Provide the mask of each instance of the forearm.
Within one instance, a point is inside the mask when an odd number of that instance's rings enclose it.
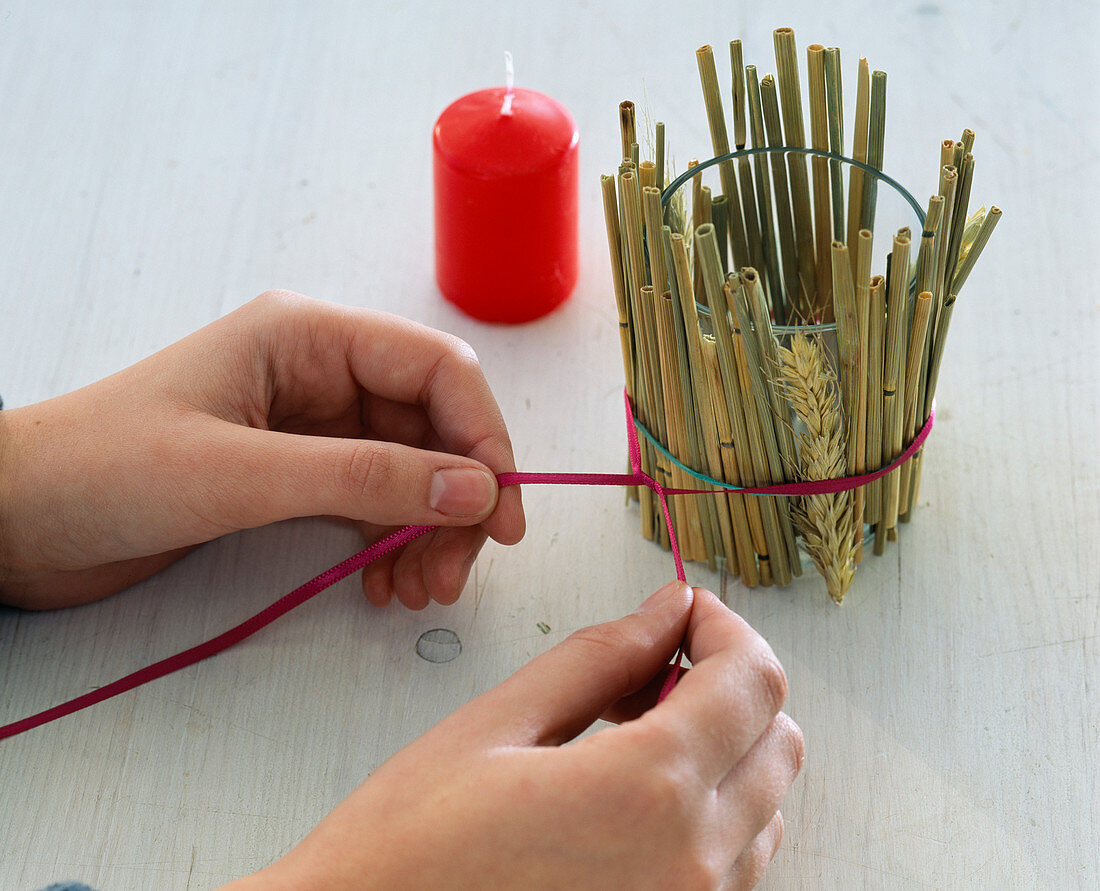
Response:
[[[26,497],[23,491],[20,470],[25,458],[23,452],[20,420],[26,409],[0,411],[0,602],[11,605],[25,606],[29,604],[20,603],[20,579],[21,565],[25,562],[20,542],[25,532],[22,514]]]
[[[88,603],[135,584],[185,554],[190,548],[155,543],[144,549],[132,547],[125,518],[138,494],[124,492],[125,484],[139,477],[129,463],[133,432],[126,429],[120,405],[110,405],[101,382],[66,395],[24,407],[0,412],[0,603],[30,610],[54,609]]]

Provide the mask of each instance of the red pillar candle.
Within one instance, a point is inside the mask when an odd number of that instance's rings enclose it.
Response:
[[[533,90],[496,87],[465,95],[446,108],[436,122],[433,134],[436,276],[443,296],[473,317],[486,321],[516,323],[535,319],[551,311],[569,296],[577,279],[578,133],[572,114],[554,99]]]

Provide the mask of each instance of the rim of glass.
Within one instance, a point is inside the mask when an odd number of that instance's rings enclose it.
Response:
[[[676,193],[682,186],[704,170],[724,162],[744,157],[766,154],[783,154],[792,153],[817,156],[844,163],[859,169],[893,188],[910,206],[917,218],[923,233],[925,221],[924,211],[913,195],[898,181],[877,168],[839,153],[813,148],[789,146],[767,146],[740,149],[713,157],[690,168],[673,179],[661,194],[661,207],[666,208]],[[836,322],[822,324],[804,325],[773,325],[772,330],[779,335],[792,335],[800,330],[812,329],[821,332],[836,331]],[[701,315],[710,317],[710,308],[697,302],[696,306]]]

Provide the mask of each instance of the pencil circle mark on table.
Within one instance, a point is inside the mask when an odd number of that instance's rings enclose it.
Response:
[[[0,739],[5,739],[66,716],[206,659],[249,637],[306,601],[382,556],[437,527],[409,525],[386,537],[311,579],[260,612],[216,637],[148,666],[66,702],[0,727]],[[687,583],[666,496],[713,493],[713,489],[667,489],[640,469],[639,429],[646,430],[636,422],[628,394],[624,393],[631,473],[547,473],[513,472],[498,474],[498,482],[501,487],[526,484],[615,486],[647,486],[657,495],[663,510],[678,579]],[[935,410],[909,446],[894,462],[870,474],[819,481],[808,481],[753,488],[738,488],[693,472],[693,476],[714,485],[752,495],[790,495],[845,491],[859,487],[890,472],[914,455],[932,430]],[[658,703],[670,693],[682,672],[681,662],[685,654],[682,644],[663,683]]]
[[[424,632],[418,639],[415,645],[415,650],[418,656],[425,661],[440,664],[452,661],[460,655],[462,648],[461,641],[457,634],[452,630],[444,628],[435,628]]]

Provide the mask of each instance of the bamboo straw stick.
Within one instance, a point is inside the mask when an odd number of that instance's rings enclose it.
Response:
[[[665,126],[664,122],[658,121],[655,126],[655,151],[654,160],[657,171],[657,185],[663,191],[667,182],[667,174],[665,154],[666,145],[665,132]]]
[[[883,434],[885,445],[884,461],[891,462],[901,453],[902,420],[904,373],[906,366],[906,342],[905,329],[908,322],[908,301],[910,258],[910,239],[900,232],[893,239],[893,250],[888,264],[887,291],[887,335],[883,385]],[[884,478],[883,512],[880,522],[886,532],[896,527],[898,510],[898,473],[896,469]],[[876,534],[876,554],[880,548],[881,535]]]
[[[656,407],[662,403],[652,316],[651,307],[642,297],[642,288],[647,285],[647,273],[644,257],[642,215],[636,173],[630,169],[620,176],[621,231],[628,261],[626,267],[629,278],[628,298],[631,304],[631,314],[635,327],[635,366],[638,371],[638,383],[636,387],[636,413],[640,420],[663,441],[664,437]],[[654,451],[648,442],[642,442],[641,447],[642,470],[656,478],[659,471]],[[657,537],[663,544],[667,539],[667,531],[662,532],[663,524],[656,518],[657,508],[651,505],[650,512],[654,521],[647,537]],[[648,497],[640,486],[639,496],[652,502],[652,492]],[[643,507],[643,524],[647,513]],[[643,536],[648,529],[643,525]]]
[[[923,419],[926,420],[931,410],[939,375],[947,332],[956,299],[956,295],[950,293],[937,320],[937,329],[934,336],[933,352],[930,359],[927,384],[925,390],[925,399],[923,407]]]
[[[704,279],[711,304],[711,318],[714,329],[724,391],[732,424],[736,455],[743,484],[750,486],[762,485],[765,477],[763,447],[758,421],[751,393],[742,388],[736,339],[728,321],[729,310],[725,286],[722,282],[713,229],[706,227],[696,234],[696,251],[703,256]],[[773,497],[752,497],[751,504],[756,505],[762,520],[765,548],[756,547],[763,584],[765,576],[772,576],[779,585],[790,581],[789,564],[779,527],[778,516]]]
[[[829,131],[829,150],[835,154],[843,154],[843,102],[840,54],[838,47],[828,47],[825,52],[825,67],[826,91]],[[830,175],[832,206],[832,226],[834,238],[841,239],[845,232],[843,180],[840,161],[830,160]]]
[[[734,144],[738,150],[745,148],[747,137],[747,125],[745,109],[746,95],[745,69],[743,59],[742,44],[740,39],[735,39],[730,42],[731,75],[734,125]]]
[[[689,263],[682,235],[674,235],[666,226],[664,236],[668,266],[674,273],[671,278],[674,301],[673,310],[680,309],[679,323],[682,327],[690,372],[694,402],[699,423],[698,441],[706,458],[709,476],[740,486],[740,478],[736,462],[731,460],[730,475],[726,472],[722,454],[725,442],[732,450],[732,435],[722,394],[713,392],[695,301],[691,293]],[[717,519],[729,572],[740,575],[745,584],[751,587],[760,583],[744,503],[744,497],[717,490],[712,501]],[[716,417],[715,398],[721,402],[721,422]]]
[[[827,159],[814,155],[811,159],[815,242],[815,283],[816,293],[815,316],[823,321],[832,321],[832,279],[830,246],[832,241],[832,227],[829,165]],[[807,69],[811,139],[812,147],[819,150],[829,150],[829,134],[825,76],[825,47],[820,44],[811,44],[807,50]]]
[[[605,219],[617,312],[625,380],[628,398],[634,401],[633,332],[622,263],[622,251],[619,230],[618,205],[614,177],[601,175],[601,186]]]
[[[741,288],[734,292],[736,312],[750,365],[750,376],[757,401],[772,482],[785,482],[797,478],[798,459],[790,418],[790,409],[774,381],[780,365],[778,350],[761,284],[756,269],[744,268],[740,275]],[[792,576],[801,576],[801,560],[795,540],[795,530],[790,511],[790,499],[778,498],[776,503]]]
[[[752,168],[747,157],[739,157],[737,169],[743,205],[744,218],[750,258],[753,264],[759,264],[763,270],[765,259],[762,246],[762,236],[760,222],[757,213],[757,199],[755,193]]]
[[[716,422],[718,426],[725,480],[738,485],[750,485],[753,478],[746,427],[740,404],[740,392],[736,377],[736,366],[732,353],[732,339],[727,347],[719,348],[717,340],[704,337],[703,346],[711,372],[712,392]],[[730,492],[729,501],[734,512],[739,501],[743,507],[754,554],[752,561],[756,567],[759,584],[767,586],[774,582],[760,499]],[[733,390],[726,386],[727,374],[732,374]],[[735,528],[739,529],[737,513],[732,512]],[[739,559],[744,563],[739,544]]]
[[[936,320],[936,330],[931,333],[932,353],[928,360],[927,380],[922,380],[923,392],[923,403],[920,413],[922,423],[927,420],[932,408],[948,329],[957,297],[950,292]],[[923,446],[913,457],[914,468],[912,472],[910,498],[910,509],[915,505],[919,494],[923,450]]]
[[[766,269],[765,288],[775,319],[781,323],[785,318],[783,307],[783,289],[776,238],[770,180],[767,161],[760,155],[753,158],[759,221]],[[767,144],[764,127],[763,109],[756,67],[747,65],[745,72],[748,88],[749,116],[753,148],[763,147]]]
[[[691,403],[685,403],[678,358],[671,304],[671,294],[666,291],[655,303],[663,391],[667,396],[664,406],[667,435],[665,446],[678,461],[689,465],[694,464],[688,439],[685,407]],[[670,512],[673,516],[678,538],[685,558],[691,560],[709,560],[711,569],[715,568],[713,553],[713,540],[704,532],[697,499],[672,498],[669,502]],[[671,487],[690,488],[690,479],[677,464],[668,461]],[[664,254],[662,250],[654,250],[650,253]]]
[[[935,297],[942,299],[948,274],[947,258],[950,248],[951,230],[954,224],[955,197],[958,180],[958,173],[954,165],[947,165],[940,168],[940,174],[938,195],[944,200],[935,242],[936,258],[936,271],[932,289]],[[935,303],[932,310],[935,314]]]
[[[646,188],[655,187],[657,180],[657,169],[655,164],[651,161],[645,160],[638,165],[638,177],[640,186],[644,191]]]
[[[858,69],[857,94],[852,159],[866,163],[867,158],[869,131],[870,85],[869,67],[866,58],[860,58]],[[848,231],[848,243],[852,245],[857,239],[859,230],[866,227],[862,226],[863,194],[867,176],[862,170],[852,165],[849,180]]]
[[[713,222],[712,215],[712,205],[711,190],[709,186],[703,185],[700,190],[700,201],[697,215],[696,216],[696,227]]]
[[[927,380],[922,379],[921,384],[923,388],[923,404],[920,414],[925,422],[931,411],[938,379],[946,337],[956,299],[955,294],[949,294],[936,320],[936,330],[931,333],[932,353],[928,360]],[[916,504],[919,494],[922,464],[923,447],[914,455],[910,497],[910,508]]]
[[[641,376],[639,390],[646,390],[643,410],[657,403],[656,394],[645,382],[652,379],[650,371],[654,366],[655,351],[650,348],[649,337],[652,327],[648,322],[645,307],[639,298],[641,288],[650,283],[645,262],[641,200],[636,173],[628,170],[619,177],[620,211],[620,230],[624,248],[627,289],[627,297],[631,307],[630,317],[633,321],[636,347],[635,357]]]
[[[614,177],[601,174],[601,186],[616,305],[625,382],[628,397],[634,404],[635,374],[633,355],[634,350],[632,326],[624,278],[622,247],[619,229],[619,211]],[[638,500],[637,486],[627,487],[626,500]]]
[[[950,292],[957,294],[965,283],[1002,214],[1001,210],[997,206],[992,206],[983,219],[979,230],[973,241],[960,260],[949,288]]]
[[[681,386],[681,399],[691,467],[696,468],[710,468],[709,454],[712,448],[715,458],[712,467],[720,473],[720,461],[714,431],[704,432],[704,409],[696,391],[699,386],[707,387],[697,355],[694,363],[675,273],[669,274],[671,309],[675,350],[675,362],[678,367]],[[738,571],[737,558],[732,546],[728,516],[722,517],[714,499],[697,499],[706,550],[705,558],[711,568],[727,569],[735,575]],[[655,231],[654,249],[663,252],[667,263],[672,261],[669,246],[670,229],[664,227]],[[695,337],[698,338],[698,320],[695,316]],[[708,393],[706,411],[710,411]],[[689,480],[687,487],[693,487],[693,480]]]
[[[918,253],[916,276],[917,292],[930,291],[935,287],[936,265],[935,239],[942,219],[944,200],[942,195],[935,195],[930,197],[925,217],[925,221]]]
[[[761,231],[762,223],[758,213],[758,206],[754,185],[752,169],[748,158],[740,157],[737,166],[748,250],[749,264],[766,272],[765,259]],[[740,40],[733,40],[730,44],[734,130],[734,145],[738,151],[745,148],[747,135],[745,74]]]
[[[696,51],[697,61],[715,157],[730,152],[727,130],[711,45],[704,45]],[[728,228],[735,267],[747,262],[750,256],[741,202],[733,162],[726,161],[719,164],[719,172],[723,193],[727,196],[729,217]]]
[[[715,228],[716,237],[720,246],[720,256],[724,271],[728,271],[729,260],[727,228],[728,220],[728,203],[726,195],[719,195],[711,198],[711,221]]]
[[[753,327],[759,349],[759,365],[767,390],[784,469],[784,480],[794,479],[798,464],[794,436],[790,422],[790,407],[782,398],[780,390],[774,380],[774,374],[779,367],[778,344],[769,314],[761,283],[754,269],[749,268],[741,271],[741,279],[747,299]]]
[[[735,535],[734,542],[737,551],[742,580],[751,587],[757,585],[770,586],[773,580],[758,498],[731,491],[727,496]],[[730,413],[729,402],[725,395],[720,356],[714,339],[704,337],[701,341],[703,355],[709,371],[714,414],[721,450],[720,455],[723,467],[722,480],[738,486],[744,484],[737,458],[736,434]]]
[[[733,338],[733,348],[738,378],[738,385],[742,392],[749,443],[750,459],[755,485],[761,486],[769,484],[768,458],[766,454],[760,416],[755,407],[756,396],[752,389],[748,361],[741,329],[735,327],[732,332]],[[791,579],[790,565],[792,558],[787,551],[778,504],[773,496],[755,496],[762,502],[761,509],[771,560],[771,568],[776,585],[787,585]],[[734,288],[728,280],[723,290],[726,300],[730,302]]]
[[[960,140],[964,157],[968,153],[972,152],[975,136],[974,131],[969,128],[964,129]]]
[[[944,279],[937,278],[937,284],[942,281],[947,297],[940,304],[937,300],[937,308],[927,353],[926,371],[922,370],[919,399],[922,406],[921,417],[926,421],[931,413],[939,375],[939,366],[943,359],[944,346],[958,291],[974,264],[970,263],[961,279],[957,270],[952,274],[952,267],[945,262]],[[997,208],[992,208],[990,212],[997,211],[990,223],[988,214],[965,259],[973,255],[976,262],[975,247],[980,255],[1002,212]],[[922,447],[913,457],[913,469],[909,503],[911,510],[921,492],[921,470],[924,451]],[[964,130],[960,147],[974,144],[974,131]],[[947,155],[950,140],[944,140],[941,152],[941,158]],[[945,173],[952,169],[948,166],[943,168]],[[958,223],[958,229],[966,229]],[[941,187],[942,193],[948,189]],[[904,519],[908,520],[908,515],[903,515]]]
[[[937,230],[935,247],[937,256],[936,273],[932,290],[934,295],[933,314],[931,322],[933,336],[939,325],[939,319],[947,297],[948,268],[948,257],[950,250],[951,231],[955,224],[954,211],[958,176],[954,166],[946,166],[941,169],[939,194],[943,197],[944,201],[940,224]],[[934,336],[928,350],[934,349]]]
[[[631,272],[629,252],[629,246],[623,236],[622,229],[625,223],[625,198],[621,185],[623,175],[627,173],[635,174],[634,168],[628,160],[624,160],[620,166],[617,179],[619,186],[617,190],[618,212],[618,224],[620,252],[620,267],[623,271],[623,279],[625,295],[631,319],[632,329],[631,328],[634,361],[635,385],[641,380],[641,370],[638,357],[637,339],[640,335],[635,331],[638,321],[634,316],[634,284]]]
[[[950,139],[946,139],[941,142],[940,161],[939,166],[941,170],[947,166],[955,167],[955,162],[954,158],[955,152],[955,141]]]
[[[692,190],[692,234],[696,231],[701,224],[700,213],[703,201],[703,182],[701,172],[691,178]],[[697,252],[693,252],[693,260],[695,299],[702,304],[707,305],[707,299],[703,283],[701,262]],[[698,159],[693,158],[688,161],[688,170],[698,167]]]
[[[903,435],[902,440],[905,444],[911,441],[915,435],[918,404],[919,376],[925,349],[931,307],[933,298],[931,292],[925,291],[919,294],[916,301],[907,355],[907,364],[905,376]],[[899,469],[899,500],[898,509],[899,515],[908,513],[909,507],[911,476],[913,469],[913,460],[908,460]]]
[[[650,280],[654,286],[655,290],[659,289],[663,292],[668,286],[669,277],[666,269],[665,256],[660,240],[662,226],[661,191],[655,186],[642,187],[642,206],[650,273]]]
[[[794,226],[785,160],[779,152],[771,154],[772,174],[775,186],[775,204],[779,233],[779,245],[781,249],[783,286],[778,295],[782,310],[775,315],[776,320],[786,322],[794,316],[800,300],[799,269],[795,243]],[[774,80],[770,74],[765,76],[760,85],[764,120],[769,147],[779,147],[783,145],[777,93]],[[773,294],[773,308],[777,301]]]
[[[654,376],[653,384],[655,389],[665,392],[665,384],[660,352],[660,331],[659,308],[652,285],[644,285],[640,292],[640,302],[648,308],[648,316],[651,327],[649,333],[656,356],[651,368]],[[670,403],[675,403],[674,399],[666,401],[662,396],[661,400],[650,407],[648,427],[663,444],[675,443],[674,432],[669,422],[667,412]],[[654,449],[655,478],[662,487],[673,487],[672,465],[667,456]],[[680,522],[678,526],[678,512],[670,503],[669,513],[673,521],[673,530],[680,532],[685,532],[686,523]],[[663,549],[670,549],[669,530],[662,524],[665,533],[659,537]],[[689,540],[688,549],[694,546]]]
[[[872,233],[865,229],[859,231],[857,241],[854,288],[861,360],[857,386],[856,419],[849,431],[849,439],[854,435],[856,441],[854,470],[857,475],[868,472],[867,459],[868,392],[869,373],[870,275],[873,238]],[[853,490],[853,526],[856,537],[854,561],[858,564],[862,560],[863,527],[867,490],[866,485]]]
[[[898,369],[898,379],[895,397],[895,424],[892,433],[884,430],[884,436],[892,436],[891,446],[896,444],[896,451],[900,452],[903,432],[903,422],[904,380],[907,358],[905,353],[908,343],[906,328],[912,316],[909,283],[908,278],[905,287],[904,309],[900,344],[901,354]],[[888,541],[897,541],[897,523],[896,518],[893,525],[882,524],[876,531],[876,546],[883,530]],[[889,504],[895,485],[893,481],[899,478],[899,471],[894,471],[888,477],[884,487],[885,496]],[[911,231],[907,226],[897,231],[897,237],[911,240]],[[911,263],[907,270],[912,271]],[[889,299],[889,287],[886,293]]]
[[[752,329],[752,314],[749,308],[746,287],[755,288],[758,281],[755,271],[747,267],[740,276],[729,276],[722,292],[733,312],[735,326],[732,331],[754,474],[760,485],[787,480],[778,444],[772,407],[779,400],[767,392],[768,380],[756,334]],[[765,503],[763,507],[766,531],[773,508],[781,539],[782,548],[768,546],[773,558],[772,568],[777,584],[786,584],[791,576],[802,574],[787,499],[763,496]],[[793,441],[789,450],[790,461],[795,459]],[[706,233],[701,248],[707,258]]]
[[[879,70],[872,72],[871,81],[870,114],[868,140],[867,163],[878,170],[882,170],[884,157],[884,142],[886,111],[886,73]],[[863,203],[860,228],[874,230],[875,211],[877,199],[877,180],[868,175],[864,180]]]
[[[635,106],[631,100],[624,100],[619,104],[622,158],[631,158],[631,145],[636,143]]]
[[[633,284],[630,275],[630,269],[627,244],[621,233],[624,217],[624,198],[621,183],[621,178],[624,174],[629,172],[636,175],[636,169],[628,159],[624,159],[618,169],[617,181],[620,185],[617,191],[619,207],[621,258],[621,264],[624,271],[624,280],[628,302],[633,303],[632,292]]]
[[[643,190],[644,216],[652,280],[665,290],[659,301],[658,329],[663,390],[665,394],[665,409],[670,438],[666,445],[680,461],[697,467],[701,452],[694,430],[695,411],[685,411],[688,406],[694,408],[686,351],[680,349],[682,324],[678,326],[674,321],[680,306],[673,310],[664,248],[660,189],[649,186]],[[701,517],[695,500],[674,499],[677,521],[687,524],[688,535],[685,550],[690,559],[706,559],[714,570],[714,550],[710,524]],[[675,488],[690,488],[689,478],[674,465],[671,470]]]
[[[870,279],[870,297],[868,339],[868,385],[867,466],[869,470],[876,470],[883,466],[883,390],[885,323],[885,278],[879,274]],[[881,518],[882,498],[882,478],[871,482],[867,487],[865,506],[865,523],[876,525]]]
[[[858,440],[858,419],[860,382],[863,372],[863,359],[860,345],[859,322],[855,293],[847,247],[838,240],[831,243],[834,311],[836,316],[838,358],[843,424],[846,441],[845,455],[848,475],[854,475],[856,471]]]
[[[797,153],[789,153],[787,159],[790,177],[795,241],[797,248],[798,287],[793,297],[795,309],[803,319],[813,320],[818,303],[815,284],[815,264],[809,182],[804,156]],[[787,146],[806,147],[794,31],[790,28],[780,28],[773,31],[779,88],[783,117],[783,128]]]
[[[845,464],[847,475],[855,475],[857,466],[857,452],[860,440],[859,401],[860,381],[863,375],[863,359],[861,351],[858,313],[848,248],[838,240],[831,243],[832,256],[833,298],[836,324],[842,423],[845,440]],[[844,504],[852,511],[851,528],[862,539],[862,516],[856,512],[856,497],[854,491]],[[852,540],[853,556],[859,546]]]
[[[929,324],[930,337],[934,337],[934,326],[937,308],[934,290],[937,286],[938,246],[945,202],[943,195],[934,195],[929,200],[918,255],[916,277],[916,289],[918,294],[926,291],[933,292],[932,314]],[[923,406],[928,366],[931,357],[932,343],[931,339],[924,344],[918,381],[917,406]]]
[[[962,227],[963,231],[958,260],[960,264],[968,253],[981,229],[983,223],[987,214],[987,209],[983,204],[978,210],[968,216]],[[958,265],[955,267],[957,273]]]
[[[967,217],[974,165],[973,155],[968,153],[964,157],[956,192],[954,209],[952,215],[951,239],[947,254],[947,260],[944,272],[943,286],[946,291],[949,287],[957,266],[963,233]]]

